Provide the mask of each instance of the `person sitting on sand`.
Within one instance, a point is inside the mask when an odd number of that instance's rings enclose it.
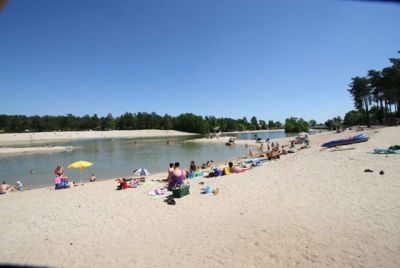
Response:
[[[75,184],[69,182],[69,178],[65,176],[61,175],[63,176],[56,176],[54,180],[55,188],[56,190],[61,189],[70,188],[70,187]]]
[[[186,177],[191,178],[193,178],[195,174],[196,170],[196,168],[195,161],[191,161],[189,168],[188,172],[187,170],[186,173]]]
[[[290,144],[290,149],[296,148],[295,147],[294,143],[295,145],[295,140],[290,141],[291,145]]]
[[[287,153],[286,149],[285,148],[283,144],[282,147],[281,153],[282,155],[286,155]]]
[[[15,186],[15,188],[19,191],[23,191],[23,185],[18,179]]]
[[[94,173],[92,173],[92,174],[89,181],[91,182],[95,182],[96,181],[96,177]]]
[[[61,186],[61,177],[59,176],[57,176],[54,178],[55,190],[61,189],[65,188]]]
[[[174,164],[172,163],[169,164],[168,174],[167,178],[163,181],[167,181],[165,182],[170,183],[172,174],[174,170]]]
[[[207,161],[207,168],[213,169],[214,168],[214,164],[213,160],[209,160],[211,161]]]
[[[280,158],[280,154],[279,147],[275,147],[275,150],[273,152],[273,156],[276,158],[274,159],[279,159]]]
[[[191,161],[189,168],[189,171],[192,172],[192,171],[195,172],[196,170],[196,168],[195,161]]]
[[[169,184],[168,185],[168,190],[170,191],[175,187],[178,185],[183,183],[185,179],[185,175],[183,171],[180,168],[180,164],[179,162],[175,162],[174,166],[174,170],[172,173],[171,180]]]
[[[5,182],[4,180],[3,182],[0,186],[0,194],[5,194],[11,192],[15,192],[19,190],[15,187],[11,185],[7,184],[6,180]]]

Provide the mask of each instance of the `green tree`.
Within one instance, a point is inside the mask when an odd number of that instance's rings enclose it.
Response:
[[[173,121],[171,116],[167,114],[165,114],[162,120],[162,125],[163,129],[168,130],[173,129]]]
[[[306,133],[309,129],[309,127],[308,122],[307,122],[301,118],[291,117],[285,120],[285,132],[290,132],[297,133],[305,131]]]
[[[335,117],[326,121],[325,124],[326,127],[331,130],[341,128],[342,126],[342,120],[340,116],[336,116],[338,117]]]
[[[253,116],[250,121],[251,126],[252,130],[260,129],[258,127],[258,121],[256,117],[254,116]]]
[[[370,126],[369,111],[369,107],[371,102],[370,87],[368,86],[368,82],[367,78],[363,77],[357,77],[359,76],[352,78],[352,84],[351,82],[350,87],[348,90],[351,94],[353,97],[355,108],[359,110],[365,110],[365,121],[368,126]]]
[[[102,117],[101,120],[101,128],[104,130],[112,130],[116,128],[116,121],[110,112],[106,117]]]
[[[268,128],[268,126],[265,120],[259,120],[259,124],[262,130],[263,128],[264,130]]]
[[[280,121],[276,121],[274,124],[277,129],[281,129],[283,126],[283,125]]]
[[[97,114],[95,114],[91,117],[90,128],[96,130],[100,130],[101,128],[101,123],[99,117],[98,118]]]

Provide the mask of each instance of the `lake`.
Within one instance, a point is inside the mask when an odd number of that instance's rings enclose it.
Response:
[[[135,168],[144,167],[152,173],[166,172],[170,162],[179,161],[183,168],[188,168],[192,159],[198,165],[209,160],[220,161],[235,159],[239,156],[246,154],[246,149],[241,146],[226,146],[222,144],[204,144],[185,142],[185,140],[193,139],[193,135],[189,137],[146,139],[106,139],[51,142],[54,146],[66,146],[71,145],[79,148],[70,152],[44,153],[0,156],[0,179],[12,184],[19,180],[28,188],[39,188],[53,185],[54,169],[59,162],[65,167],[65,175],[79,182],[79,170],[66,168],[69,164],[79,160],[85,160],[96,164],[86,169],[82,173],[84,182],[88,181],[91,173],[95,173],[98,180],[130,176]],[[47,143],[34,142],[21,144],[17,147],[32,146],[42,146]],[[173,144],[166,145],[167,140],[171,140]]]
[[[232,160],[247,153],[247,149],[241,146],[226,146],[222,144],[207,144],[184,142],[195,137],[191,136],[183,137],[145,138],[100,139],[50,142],[27,142],[11,146],[18,147],[24,147],[43,146],[49,143],[55,146],[69,146],[80,147],[69,152],[4,155],[0,157],[0,180],[7,180],[8,183],[13,184],[19,179],[25,187],[36,188],[52,186],[54,175],[53,171],[57,164],[62,164],[65,168],[65,175],[76,181],[80,180],[79,170],[66,168],[68,165],[78,160],[86,160],[96,164],[84,170],[82,174],[84,183],[88,181],[91,173],[95,174],[98,180],[114,178],[125,176],[131,176],[134,169],[144,167],[152,173],[167,172],[169,162],[180,162],[183,168],[188,168],[192,159],[198,165],[209,160],[220,161]],[[282,131],[266,131],[255,133],[244,133],[226,134],[230,136],[235,136],[239,139],[254,140],[255,134],[262,139],[274,139],[298,135],[294,133],[286,133]],[[323,131],[311,131],[310,135],[322,132]],[[167,146],[167,140],[173,141]]]

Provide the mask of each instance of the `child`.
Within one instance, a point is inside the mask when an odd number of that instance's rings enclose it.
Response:
[[[19,191],[23,191],[23,187],[22,183],[18,180],[16,183],[16,189]]]
[[[96,177],[94,173],[93,172],[90,178],[90,182],[95,182],[96,181]]]

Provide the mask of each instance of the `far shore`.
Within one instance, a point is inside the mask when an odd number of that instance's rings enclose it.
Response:
[[[71,131],[55,132],[57,131],[49,132],[38,132],[16,133],[10,133],[0,134],[0,145],[5,146],[3,145],[18,144],[28,142],[47,142],[54,141],[75,140],[96,139],[119,138],[142,138],[165,137],[175,137],[182,136],[199,135],[192,133],[184,132],[172,130],[160,130],[151,129],[147,130],[123,130],[101,131]]]
[[[19,148],[13,147],[0,147],[0,155],[8,154],[13,155],[11,154],[40,153],[55,153],[60,152],[71,151],[75,149],[77,149],[71,146],[42,146],[38,147],[23,147]]]
[[[222,134],[237,134],[254,133],[271,132],[281,132],[285,130],[284,128],[280,128],[278,129],[272,129],[254,130],[238,131],[226,132],[222,132]],[[323,131],[327,131],[327,129],[312,129],[312,128],[308,130],[311,131],[318,131],[322,130]]]
[[[33,146],[21,148],[12,146],[17,145],[30,143],[49,143],[59,141],[84,140],[93,139],[127,138],[143,138],[170,137],[193,136],[200,135],[195,133],[191,133],[172,130],[157,130],[152,129],[148,130],[123,130],[101,131],[80,131],[38,132],[10,133],[0,134],[0,155],[10,154],[32,153],[54,153],[63,152],[74,149],[69,146]],[[223,132],[224,135],[218,139],[207,139],[205,138],[189,140],[188,142],[204,143],[226,143],[229,138],[229,134],[249,133],[272,132],[276,132],[283,131],[283,129],[274,129],[272,130],[237,131],[235,132]],[[235,144],[246,145],[257,145],[250,142],[250,140],[237,140]]]

